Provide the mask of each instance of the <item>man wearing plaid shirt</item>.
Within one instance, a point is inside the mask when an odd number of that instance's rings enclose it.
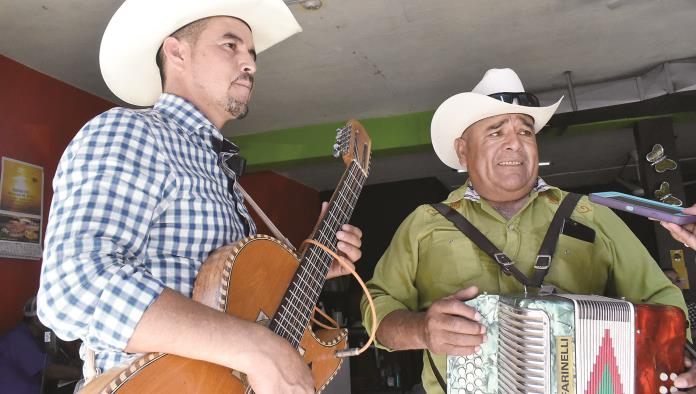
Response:
[[[283,0],[154,0],[148,1],[126,0],[109,23],[102,41],[100,60],[103,77],[114,94],[131,104],[153,108],[138,110],[115,108],[94,118],[81,129],[62,156],[54,181],[54,194],[48,222],[41,282],[38,298],[40,319],[65,340],[80,339],[96,353],[96,366],[101,372],[133,360],[141,352],[164,352],[223,365],[246,373],[256,393],[273,392],[282,386],[286,392],[314,392],[312,375],[290,344],[264,327],[226,315],[190,299],[198,269],[211,251],[256,232],[239,191],[228,191],[228,180],[219,166],[215,145],[224,140],[219,130],[227,120],[244,117],[252,89],[256,54],[301,30]],[[360,258],[361,230],[346,224],[337,234],[339,251],[353,262]],[[344,273],[332,266],[329,277]]]

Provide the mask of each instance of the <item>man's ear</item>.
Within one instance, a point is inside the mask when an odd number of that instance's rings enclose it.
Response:
[[[183,69],[185,56],[187,49],[187,47],[184,41],[170,36],[165,39],[162,45],[162,49],[164,53],[164,64],[168,67],[172,67],[175,69],[179,70]]]
[[[458,157],[460,163],[463,167],[467,168],[467,158],[466,153],[467,143],[467,139],[463,137],[458,137],[453,141],[455,151]]]

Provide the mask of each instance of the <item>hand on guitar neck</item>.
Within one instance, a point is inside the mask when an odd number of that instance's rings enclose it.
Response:
[[[349,224],[342,224],[341,229],[336,234],[338,241],[336,246],[339,256],[347,258],[348,262],[351,263],[352,268],[354,268],[354,263],[360,259],[362,253],[360,248],[361,246],[362,231],[358,228]],[[338,261],[334,260],[327,274],[327,279],[333,278],[349,274],[349,271],[338,263]],[[323,202],[319,221],[325,215],[328,210],[329,205],[327,202]]]

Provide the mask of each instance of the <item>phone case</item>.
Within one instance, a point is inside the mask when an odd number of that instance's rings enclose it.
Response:
[[[682,225],[696,222],[696,216],[681,213],[681,208],[655,201],[618,192],[606,192],[602,193],[592,193],[588,196],[590,201],[616,209],[667,222],[670,222]],[[615,198],[623,198],[631,201],[624,201],[618,200]]]

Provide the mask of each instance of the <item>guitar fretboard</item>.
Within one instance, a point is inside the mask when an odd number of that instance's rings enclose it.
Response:
[[[310,245],[303,254],[299,266],[273,319],[270,324],[270,329],[287,340],[296,348],[298,347],[324,284],[327,272],[334,258],[316,245]],[[353,160],[343,175],[330,201],[329,209],[311,238],[324,245],[335,252],[337,239],[336,233],[342,225],[349,221],[367,176]]]

